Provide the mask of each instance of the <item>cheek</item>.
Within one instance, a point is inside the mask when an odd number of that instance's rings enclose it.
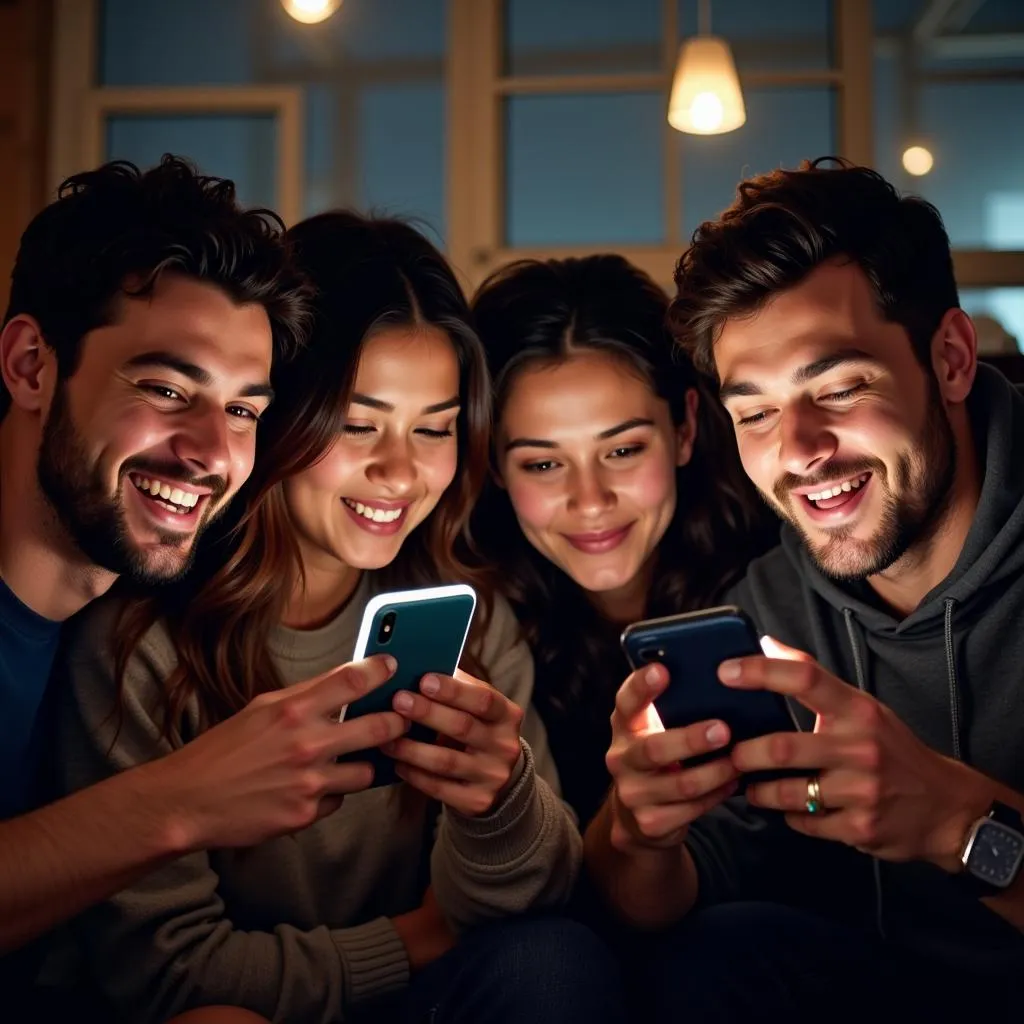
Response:
[[[640,510],[659,512],[666,511],[670,516],[674,509],[677,495],[677,482],[675,465],[671,462],[651,459],[631,472],[618,489],[621,498],[627,498]]]
[[[526,529],[543,530],[550,524],[560,503],[558,497],[557,489],[549,484],[544,484],[520,474],[513,477],[507,484],[509,498],[518,521]]]
[[[418,471],[421,478],[426,483],[428,492],[437,499],[450,485],[454,479],[458,469],[458,452],[455,445],[451,445],[422,459],[419,464]]]

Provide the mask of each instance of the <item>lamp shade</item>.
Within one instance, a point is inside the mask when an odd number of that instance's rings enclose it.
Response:
[[[281,0],[284,9],[290,16],[301,23],[312,24],[325,20],[333,14],[341,5],[342,0]]]
[[[718,134],[734,130],[744,124],[746,119],[744,102],[734,62],[728,44],[722,39],[711,36],[700,36],[687,40],[681,47],[671,90],[668,114],[669,125],[680,131],[695,134]]]

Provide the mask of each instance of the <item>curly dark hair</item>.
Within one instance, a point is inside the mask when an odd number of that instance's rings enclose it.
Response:
[[[17,315],[29,315],[39,323],[44,340],[54,350],[62,379],[75,373],[84,335],[111,322],[116,298],[121,294],[147,295],[163,271],[172,271],[218,286],[237,303],[259,303],[266,309],[271,325],[275,357],[291,355],[303,342],[310,324],[309,289],[289,258],[283,241],[284,225],[274,212],[262,209],[245,210],[238,204],[233,181],[199,174],[188,161],[168,154],[154,167],[144,172],[127,161],[115,161],[68,178],[59,186],[58,198],[35,216],[22,235],[13,273],[5,324]],[[6,413],[11,397],[0,379],[0,418]]]
[[[905,327],[918,361],[930,369],[930,343],[946,311],[959,305],[948,235],[936,207],[919,197],[902,195],[876,171],[833,157],[821,157],[794,170],[776,170],[741,182],[734,203],[717,218],[699,225],[675,272],[677,295],[670,307],[668,322],[673,335],[702,371],[715,374],[713,347],[727,319],[754,313],[776,294],[792,287],[827,260],[844,257],[859,266],[868,279],[884,318]]]
[[[659,545],[647,611],[653,617],[708,606],[742,575],[749,560],[775,542],[778,526],[741,469],[732,428],[709,380],[697,372],[686,356],[675,352],[664,322],[669,298],[648,276],[616,254],[582,258],[516,262],[494,273],[480,288],[472,304],[494,382],[496,423],[516,378],[529,366],[563,360],[579,349],[605,352],[632,368],[669,405],[675,423],[683,422],[687,392],[695,388],[699,397],[697,441],[690,462],[677,470],[678,500],[675,514]],[[618,646],[619,626],[604,620],[577,583],[534,548],[523,535],[506,492],[493,483],[487,487],[470,523],[473,541],[484,559],[494,565],[498,584],[512,604],[535,655],[537,670],[534,703],[551,733],[553,749],[561,729],[604,735],[616,689],[628,670]],[[596,808],[576,807],[582,818]],[[592,777],[601,767],[588,765]]]

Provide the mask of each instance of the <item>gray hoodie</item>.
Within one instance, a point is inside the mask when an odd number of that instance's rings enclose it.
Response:
[[[882,700],[933,750],[961,760],[1019,792],[1024,792],[1024,397],[996,370],[981,364],[968,406],[983,475],[980,503],[962,551],[951,573],[906,618],[898,619],[882,607],[867,584],[841,585],[821,574],[793,530],[784,527],[782,545],[755,562],[727,599],[747,610],[762,631],[811,654],[830,672]],[[688,840],[699,869],[701,904],[734,899],[777,899],[879,929],[887,938],[929,958],[984,972],[1024,971],[1024,936],[981,902],[963,893],[949,875],[926,863],[884,863],[837,843],[807,838],[788,828],[778,814],[755,812],[739,798],[696,823]],[[796,708],[806,728],[813,726],[811,712]]]

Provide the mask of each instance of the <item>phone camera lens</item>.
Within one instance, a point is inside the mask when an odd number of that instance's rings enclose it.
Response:
[[[665,654],[664,650],[656,648],[644,648],[639,652],[643,663],[647,663],[659,661],[663,659]]]
[[[393,611],[389,611],[382,617],[377,637],[377,642],[382,645],[388,643],[391,639],[393,635],[396,618],[396,613]]]

